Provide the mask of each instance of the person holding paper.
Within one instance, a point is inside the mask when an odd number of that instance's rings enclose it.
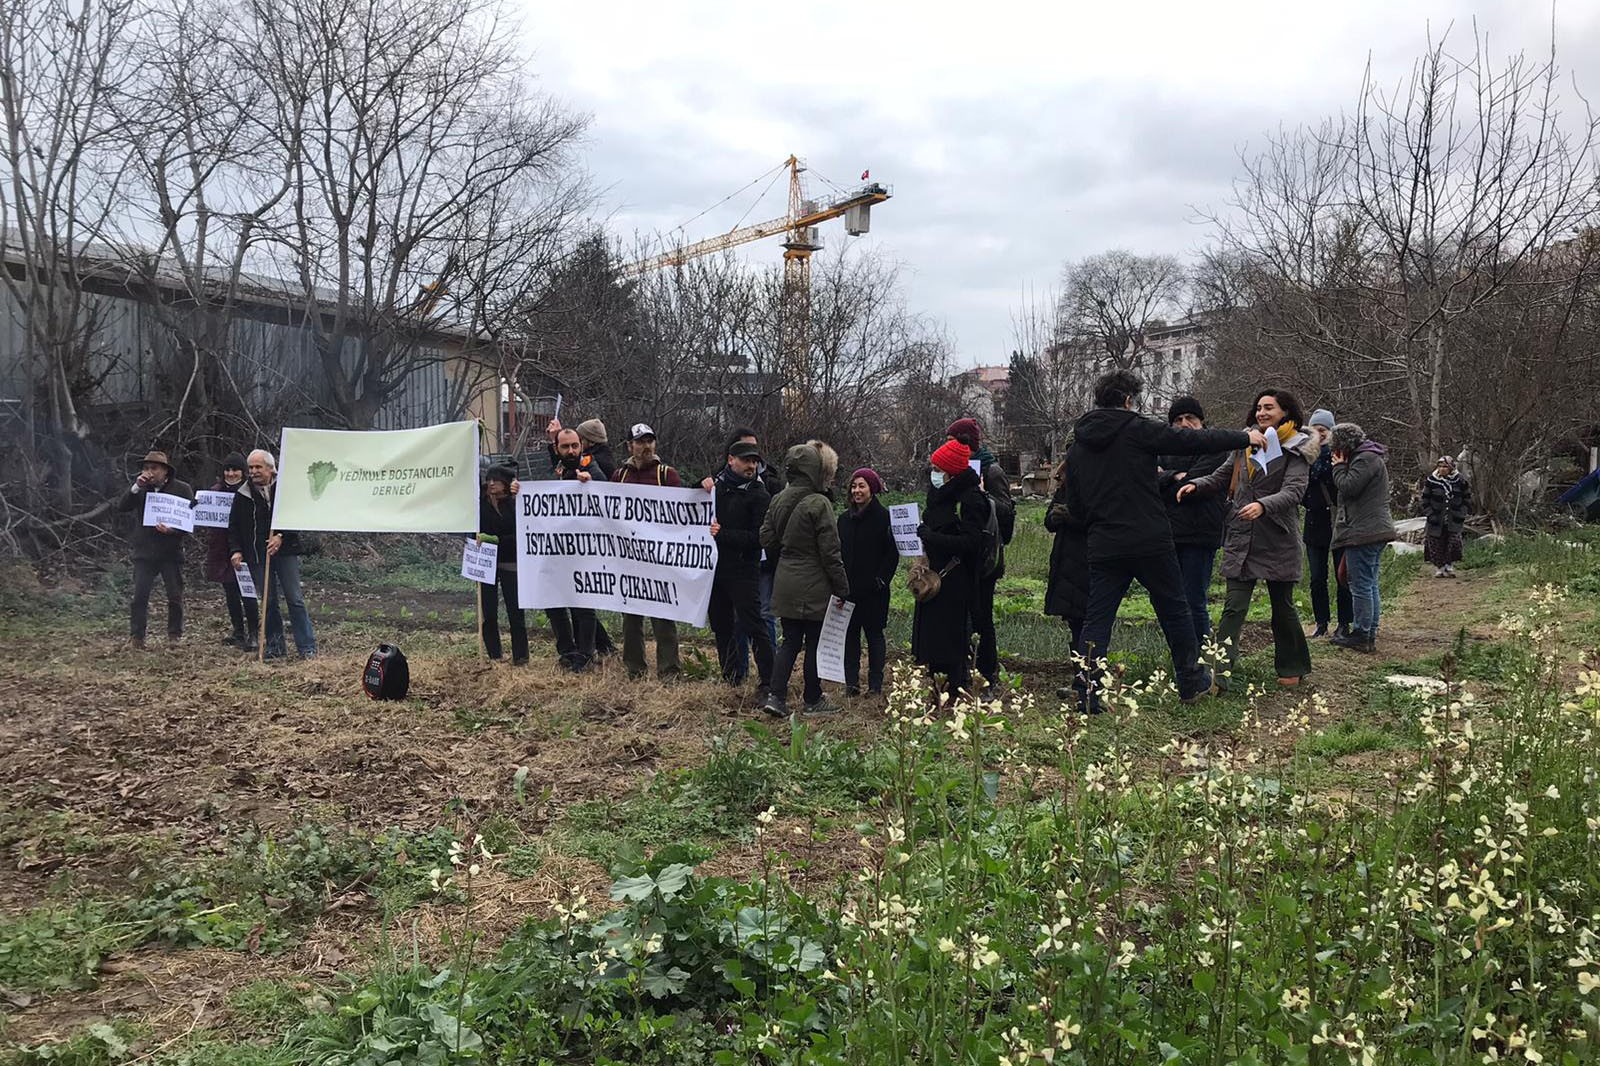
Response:
[[[969,448],[971,455],[970,463],[976,464],[982,488],[995,511],[1001,543],[996,548],[997,559],[994,568],[986,573],[980,573],[972,607],[973,628],[978,638],[975,661],[979,674],[991,688],[999,684],[998,644],[994,619],[994,605],[997,583],[1005,574],[1004,546],[1012,541],[1015,525],[1015,503],[1011,495],[1009,479],[993,454],[982,444],[980,423],[972,417],[962,417],[947,428],[947,439],[958,440]]]
[[[850,588],[848,599],[855,604],[845,635],[844,670],[847,696],[860,695],[860,655],[863,635],[867,646],[868,670],[867,692],[871,695],[882,695],[886,656],[885,628],[889,611],[892,580],[898,568],[899,554],[891,526],[889,512],[877,498],[884,488],[881,479],[873,469],[861,468],[852,473],[848,489],[848,508],[837,519],[841,553]]]
[[[969,689],[972,660],[972,607],[978,592],[990,503],[982,488],[978,473],[970,465],[970,448],[959,440],[949,439],[930,454],[930,486],[917,532],[923,544],[928,567],[942,575],[937,595],[914,606],[911,649],[915,661],[936,676],[944,676],[948,693]]]
[[[276,457],[260,448],[247,455],[247,477],[230,512],[229,543],[233,568],[248,567],[255,586],[266,600],[264,659],[285,657],[286,647],[280,598],[286,608],[296,649],[301,658],[313,658],[317,652],[315,637],[301,587],[301,540],[298,532],[271,529],[273,501],[277,487]],[[270,559],[270,583],[265,580]],[[253,644],[247,644],[246,650],[255,650]]]
[[[1280,686],[1293,687],[1312,670],[1308,643],[1293,598],[1301,577],[1303,555],[1298,526],[1298,510],[1308,485],[1311,466],[1320,450],[1315,438],[1298,429],[1304,415],[1296,398],[1288,390],[1270,389],[1258,393],[1246,422],[1264,436],[1265,446],[1237,452],[1232,461],[1207,476],[1184,483],[1176,493],[1180,503],[1191,495],[1208,496],[1226,493],[1230,501],[1224,537],[1223,573],[1227,581],[1227,592],[1215,639],[1226,648],[1230,673],[1238,665],[1237,644],[1257,581],[1266,582],[1270,601],[1276,675]],[[1225,676],[1216,682],[1223,691],[1230,686]]]
[[[527,665],[529,655],[529,643],[525,614],[518,602],[515,542],[516,530],[515,499],[511,493],[517,473],[508,466],[493,465],[486,472],[483,492],[480,497],[479,543],[492,539],[497,546],[495,583],[477,582],[481,605],[482,637],[485,652],[492,661],[502,659],[502,645],[498,624],[499,598],[504,598],[511,640],[513,666]]]
[[[818,647],[831,596],[843,600],[851,591],[842,560],[838,529],[828,488],[837,472],[838,457],[834,449],[819,440],[791,447],[784,458],[788,485],[770,505],[761,529],[761,544],[770,554],[778,554],[772,608],[779,618],[784,638],[775,658],[771,693],[763,709],[775,717],[786,717],[788,685],[796,661],[804,652],[803,679],[804,712],[809,715],[837,713],[838,708],[824,698],[817,670]]]
[[[134,583],[130,612],[130,638],[133,648],[142,649],[146,646],[149,600],[157,577],[162,580],[167,596],[168,643],[178,643],[183,634],[183,543],[187,533],[164,524],[143,525],[143,513],[149,494],[160,493],[193,501],[194,490],[185,482],[176,479],[167,453],[152,449],[143,459],[140,472],[119,503],[119,511],[138,512],[139,520],[131,536]]]
[[[728,447],[724,469],[713,479],[711,490],[715,493],[716,519],[711,528],[717,543],[718,554],[707,619],[714,633],[723,680],[736,687],[743,679],[739,667],[743,665],[739,637],[748,633],[748,643],[753,644],[758,683],[757,699],[764,702],[770,693],[775,649],[761,615],[759,587],[760,533],[771,500],[758,472],[762,457],[755,444],[737,440]]]
[[[222,586],[233,631],[222,643],[241,648],[253,643],[259,622],[256,599],[242,596],[230,558],[227,527],[213,527],[207,531],[206,580]],[[210,491],[236,494],[243,485],[246,475],[246,462],[242,453],[233,452],[223,460],[220,480],[212,485]]]

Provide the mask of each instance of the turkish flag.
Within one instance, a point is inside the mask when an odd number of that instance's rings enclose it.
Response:
[[[869,170],[863,170],[860,180],[864,181],[868,180],[870,172]]]

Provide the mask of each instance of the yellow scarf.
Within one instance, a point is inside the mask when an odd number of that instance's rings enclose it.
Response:
[[[1230,486],[1230,496],[1236,491],[1239,480],[1240,469],[1242,466],[1246,482],[1253,479],[1255,465],[1249,461],[1249,455],[1259,450],[1252,446],[1246,452],[1241,454],[1234,471]],[[1298,431],[1297,427],[1293,421],[1287,420],[1278,426],[1276,432],[1281,444],[1286,444]]]

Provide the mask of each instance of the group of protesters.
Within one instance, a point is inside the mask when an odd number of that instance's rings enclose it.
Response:
[[[1297,397],[1280,387],[1260,390],[1240,428],[1214,428],[1194,397],[1178,397],[1162,420],[1138,413],[1142,382],[1130,371],[1113,371],[1095,382],[1093,409],[1076,421],[1043,524],[1054,535],[1043,612],[1067,621],[1075,681],[1060,693],[1088,713],[1098,712],[1100,683],[1120,605],[1135,580],[1145,588],[1168,647],[1179,698],[1188,703],[1229,687],[1239,656],[1239,639],[1257,584],[1266,586],[1277,684],[1292,689],[1312,673],[1311,640],[1363,653],[1375,650],[1380,627],[1379,559],[1395,535],[1385,448],[1359,427],[1318,408],[1307,419]],[[753,430],[739,427],[729,435],[720,467],[698,485],[716,497],[711,533],[718,549],[708,611],[722,678],[737,687],[754,673],[756,702],[772,715],[787,715],[793,668],[802,665],[801,711],[814,715],[834,712],[818,677],[819,642],[830,604],[852,604],[845,649],[846,694],[882,694],[892,582],[902,562],[877,471],[862,466],[843,481],[844,510],[835,512],[840,457],[820,439],[796,443],[774,463]],[[991,688],[1001,683],[993,604],[1017,518],[1010,483],[971,417],[961,417],[928,455],[928,487],[916,533],[923,551],[910,568],[912,658],[949,691]],[[268,659],[286,654],[283,611],[298,654],[316,655],[315,638],[301,589],[299,536],[269,528],[277,472],[270,452],[227,456],[213,490],[235,494],[227,527],[209,530],[206,578],[222,585],[233,631],[225,642],[254,653],[261,628]],[[682,475],[659,456],[652,426],[633,424],[620,463],[599,418],[568,427],[553,419],[547,428],[549,469],[558,479],[685,488]],[[133,643],[144,647],[150,595],[158,576],[167,588],[169,639],[182,636],[182,531],[155,524],[134,533]],[[1428,518],[1426,555],[1439,577],[1453,577],[1471,496],[1465,479],[1446,456],[1421,486],[1421,501]],[[503,657],[498,614],[504,603],[514,665],[529,661],[529,635],[517,592],[516,552],[502,552],[495,582],[480,583],[483,651]],[[560,666],[582,672],[617,650],[593,608],[565,607],[546,610]],[[676,622],[624,613],[621,655],[630,678],[649,673],[644,629],[651,627],[656,677],[670,680],[681,670]],[[479,539],[512,539],[519,472],[498,464],[486,470],[480,506]],[[152,451],[121,505],[131,511],[148,491],[195,498],[163,452]],[[1308,566],[1314,627],[1302,626],[1293,593]],[[1219,550],[1226,589],[1215,627],[1208,596]],[[267,602],[264,620],[237,583],[244,570]]]

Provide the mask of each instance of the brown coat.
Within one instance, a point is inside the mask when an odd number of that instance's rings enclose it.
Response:
[[[1264,473],[1258,466],[1248,472],[1244,466],[1250,462],[1249,452],[1238,452],[1211,474],[1194,482],[1199,493],[1232,492],[1224,533],[1223,576],[1230,579],[1297,582],[1302,574],[1303,550],[1298,526],[1299,508],[1309,483],[1310,464],[1318,455],[1318,446],[1313,438],[1300,432],[1284,443],[1282,457],[1273,461]],[[1239,518],[1239,512],[1251,503],[1261,503],[1264,512],[1252,522]]]

